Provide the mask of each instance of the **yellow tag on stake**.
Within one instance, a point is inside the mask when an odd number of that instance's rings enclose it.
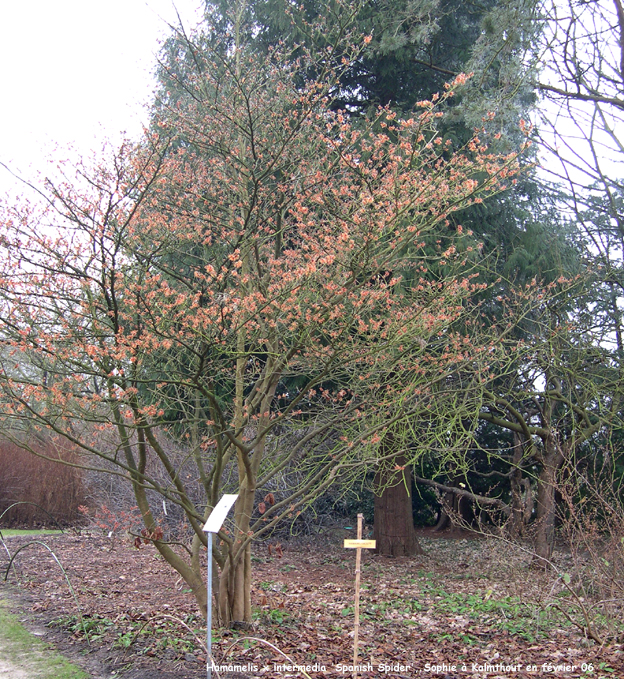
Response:
[[[376,548],[376,540],[352,539],[344,539],[344,548],[357,548],[372,549]]]

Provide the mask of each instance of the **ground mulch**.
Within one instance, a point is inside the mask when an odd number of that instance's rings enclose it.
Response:
[[[444,679],[558,677],[624,677],[624,636],[617,637],[617,620],[602,622],[616,630],[607,644],[599,645],[583,636],[582,630],[558,611],[564,608],[575,622],[583,621],[558,588],[558,574],[534,571],[528,550],[491,539],[475,539],[464,534],[434,535],[424,531],[420,539],[426,555],[413,558],[385,558],[363,550],[359,660],[359,677],[439,677]],[[206,676],[205,627],[186,585],[149,544],[137,550],[128,540],[111,540],[95,532],[68,533],[40,537],[62,563],[82,613],[83,625],[65,577],[46,547],[32,544],[18,555],[16,572],[0,583],[0,596],[9,600],[24,622],[97,679],[198,679]],[[354,551],[342,549],[342,540],[353,532],[336,525],[319,535],[294,540],[259,544],[253,551],[253,599],[255,622],[250,630],[214,630],[213,652],[221,670],[212,676],[231,679],[253,676],[270,678],[303,677],[302,665],[310,677],[352,676],[353,646]],[[13,554],[28,538],[6,538],[7,549]],[[564,570],[566,557],[563,552],[556,557]],[[2,579],[8,559],[0,557]]]

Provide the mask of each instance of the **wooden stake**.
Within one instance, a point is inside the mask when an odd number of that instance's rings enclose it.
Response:
[[[355,592],[355,597],[354,616],[355,620],[354,627],[354,632],[353,679],[357,679],[357,672],[356,668],[358,660],[359,622],[359,605],[360,585],[361,563],[361,550],[364,548],[375,548],[376,544],[374,540],[362,540],[363,521],[364,519],[363,514],[359,513],[357,519],[357,540],[344,540],[344,548],[356,548]]]
[[[361,566],[361,547],[357,547],[356,552],[355,588],[355,598],[354,615],[355,619],[354,630],[354,649],[353,666],[354,664],[353,678],[357,679],[357,671],[355,667],[358,661],[359,626],[359,606],[360,588]],[[363,514],[359,513],[357,519],[357,539],[362,540],[362,534]]]

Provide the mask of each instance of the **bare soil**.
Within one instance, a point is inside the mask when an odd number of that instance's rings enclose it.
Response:
[[[531,570],[529,552],[495,540],[474,539],[461,533],[438,536],[424,530],[420,537],[426,556],[391,560],[363,550],[359,657],[360,677],[442,677],[449,679],[556,677],[624,677],[624,636],[618,637],[618,610],[613,618],[601,622],[614,633],[603,647],[585,638],[581,629],[559,612],[558,607],[582,623],[577,611],[563,596],[557,574]],[[44,537],[47,544],[62,562],[77,598],[83,622],[64,576],[46,549],[32,545],[18,555],[18,577],[12,571],[7,584],[0,579],[0,596],[10,600],[12,609],[71,660],[86,669],[94,679],[198,679],[206,676],[205,625],[185,584],[158,555],[151,544],[136,550],[130,543],[86,532]],[[342,539],[354,535],[338,525],[315,537],[282,542],[282,558],[266,543],[257,546],[253,556],[255,624],[248,630],[219,629],[213,632],[213,652],[221,670],[212,675],[223,679],[256,676],[270,679],[305,676],[295,665],[305,666],[310,677],[352,676],[348,667],[353,661],[354,551],[342,549]],[[28,539],[16,536],[5,541],[12,553]],[[567,565],[564,553],[556,555],[563,573]],[[1,578],[6,569],[0,556]]]
[[[18,666],[14,663],[0,658],[0,679],[31,679],[31,675],[28,670]]]

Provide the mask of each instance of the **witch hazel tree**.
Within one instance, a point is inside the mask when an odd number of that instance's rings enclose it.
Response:
[[[466,312],[468,299],[482,286],[470,273],[470,238],[449,231],[448,215],[503,189],[518,168],[517,156],[493,157],[477,138],[457,152],[437,136],[434,124],[455,84],[437,101],[421,102],[411,117],[402,121],[387,109],[358,124],[331,105],[338,74],[324,66],[324,58],[302,54],[297,62],[276,51],[264,59],[243,50],[196,50],[185,84],[185,105],[163,102],[158,117],[139,145],[125,145],[110,161],[77,170],[79,178],[46,187],[47,206],[37,211],[25,203],[6,209],[2,217],[0,291],[3,309],[0,339],[2,406],[5,421],[27,422],[81,448],[85,466],[115,471],[132,486],[142,520],[158,551],[189,585],[201,609],[208,603],[198,557],[207,540],[201,526],[224,491],[238,492],[233,529],[220,532],[214,553],[220,574],[218,610],[222,623],[251,622],[251,542],[293,515],[337,480],[342,482],[387,455],[381,446],[384,437],[426,407],[427,397],[470,352],[452,338],[451,325]],[[181,507],[194,534],[186,547],[171,544],[155,518],[162,498]],[[183,460],[167,452],[171,436],[186,442]]]

